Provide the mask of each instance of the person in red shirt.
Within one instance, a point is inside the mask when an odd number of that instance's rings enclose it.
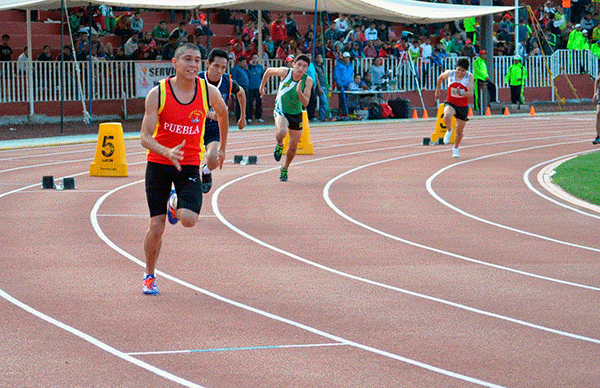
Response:
[[[144,240],[144,248],[146,259],[146,272],[143,282],[143,293],[152,295],[159,293],[155,280],[155,267],[161,247],[168,212],[170,223],[176,223],[179,219],[184,227],[193,227],[197,222],[202,203],[202,184],[199,167],[204,151],[205,118],[210,108],[214,108],[221,133],[226,133],[229,125],[227,108],[217,88],[197,76],[201,65],[201,53],[195,44],[185,43],[178,47],[172,60],[176,75],[163,80],[148,93],[145,102],[145,112],[141,126],[140,141],[142,146],[148,150],[145,180],[147,201],[150,214],[150,224]],[[225,150],[227,138],[222,136],[220,140],[221,148]],[[219,161],[221,168],[225,157],[224,153]],[[171,191],[172,184],[176,189]]]
[[[285,23],[283,19],[283,14],[278,14],[277,19],[272,22],[270,26],[270,34],[276,47],[278,47],[283,41],[287,41],[288,38]]]
[[[435,92],[435,99],[438,100],[440,96],[440,87],[446,79],[448,82],[448,88],[444,111],[444,121],[447,129],[444,138],[444,144],[448,144],[452,130],[451,124],[452,116],[456,117],[456,130],[455,143],[453,149],[453,157],[459,158],[459,146],[463,136],[463,130],[468,119],[468,109],[469,97],[473,96],[474,86],[474,79],[473,74],[468,71],[470,61],[466,58],[462,58],[457,61],[457,65],[455,70],[449,70],[445,71],[438,77]]]

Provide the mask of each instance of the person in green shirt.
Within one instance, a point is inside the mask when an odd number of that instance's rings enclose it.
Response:
[[[470,39],[475,45],[477,41],[476,36],[477,22],[475,17],[471,17],[464,19],[463,23],[467,39]]]
[[[592,101],[597,103],[596,108],[596,114],[597,112],[596,121],[596,138],[591,142],[595,145],[600,144],[600,102],[598,98],[599,89],[600,85],[600,75],[595,79],[594,86],[594,93]],[[597,44],[594,45],[597,46]]]
[[[527,70],[522,63],[522,59],[519,55],[514,57],[515,63],[509,67],[505,78],[505,82],[509,84],[510,88],[511,96],[511,103],[516,104],[524,104],[523,87],[528,76]]]
[[[473,71],[475,83],[474,88],[475,88],[474,95],[475,107],[481,109],[485,108],[482,106],[483,100],[483,92],[487,91],[489,98],[489,102],[496,102],[496,85],[490,80],[486,61],[487,57],[487,51],[480,49],[479,56],[473,63]]]
[[[156,42],[161,42],[164,46],[164,44],[168,43],[170,32],[168,28],[167,29],[167,25],[166,21],[160,21],[158,25],[153,28],[152,32],[152,36]]]
[[[302,54],[295,57],[292,68],[284,67],[268,67],[264,73],[259,90],[261,97],[265,95],[265,86],[270,76],[277,76],[280,80],[275,103],[274,115],[276,130],[276,146],[274,152],[274,157],[277,162],[282,157],[284,137],[289,133],[289,143],[285,163],[280,169],[280,181],[288,181],[288,169],[297,152],[299,141],[301,137],[303,126],[302,111],[309,103],[313,81],[306,73],[311,62],[307,55]]]
[[[567,49],[578,50],[586,50],[590,48],[588,40],[584,36],[581,24],[576,24],[574,29],[569,35],[567,46]]]

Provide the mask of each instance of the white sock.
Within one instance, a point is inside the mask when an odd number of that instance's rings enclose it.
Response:
[[[204,165],[202,169],[202,173],[205,174],[210,174],[211,172],[211,171],[208,167],[207,165]]]

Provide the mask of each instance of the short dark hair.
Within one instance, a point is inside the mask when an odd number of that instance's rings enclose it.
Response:
[[[192,49],[200,53],[200,50],[197,45],[192,43],[186,42],[178,47],[175,51],[174,56],[174,58],[178,59],[182,54],[184,51]]]
[[[221,49],[217,48],[215,48],[209,53],[208,60],[209,63],[212,63],[216,57],[220,57],[224,58],[228,61],[229,60],[229,56],[227,52]]]
[[[457,62],[457,67],[459,66],[467,70],[469,69],[470,64],[468,59],[466,58],[460,58]]]
[[[304,54],[300,54],[295,58],[294,63],[299,62],[297,61],[301,60],[305,61],[309,66],[311,62],[311,61],[309,57],[308,56]]]

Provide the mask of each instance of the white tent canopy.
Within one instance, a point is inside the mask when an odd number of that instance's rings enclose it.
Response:
[[[317,5],[317,10],[333,13],[356,14],[370,18],[400,23],[413,23],[422,24],[453,21],[475,16],[489,15],[515,9],[512,7],[459,5],[410,0],[320,0]],[[124,7],[154,9],[169,9],[220,8],[244,10],[271,10],[315,12],[315,0],[296,0],[285,2],[278,0],[178,0],[172,3],[161,0],[64,0],[66,7],[85,6],[91,4],[104,4]],[[51,9],[61,8],[61,0],[3,0],[0,4],[0,9],[28,9],[32,10]]]

